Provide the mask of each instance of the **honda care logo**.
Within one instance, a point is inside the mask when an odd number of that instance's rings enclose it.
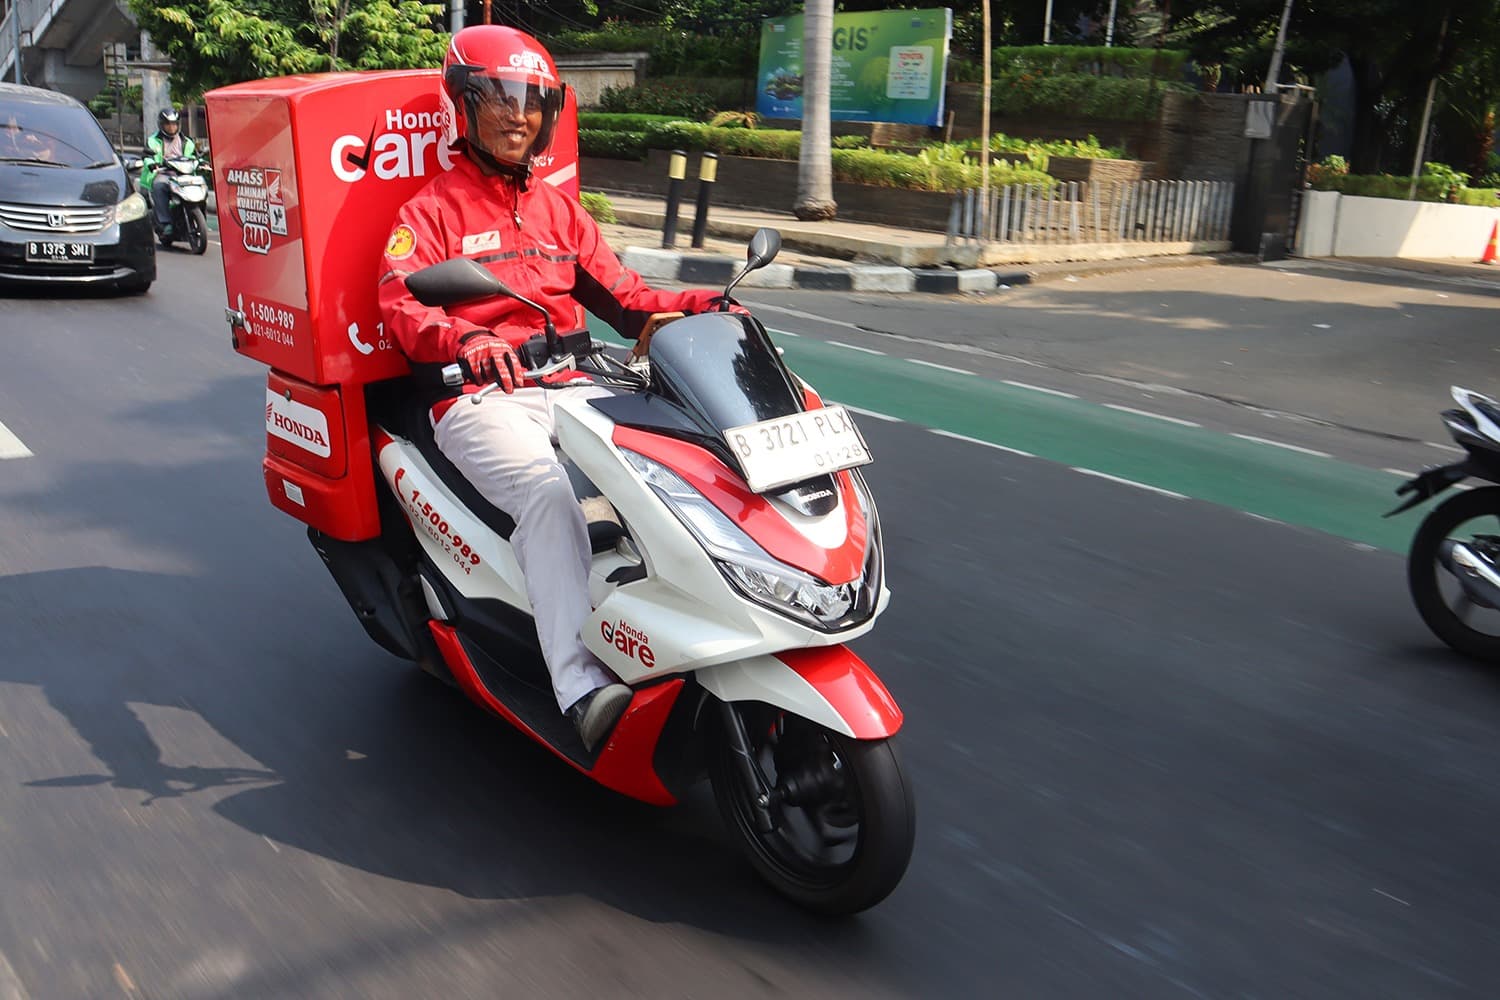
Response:
[[[412,112],[401,108],[388,108],[379,116],[366,135],[346,134],[333,139],[329,155],[330,166],[336,178],[347,183],[356,183],[371,173],[379,180],[393,180],[434,175],[454,168],[454,157],[443,137],[447,127],[444,110]]]
[[[266,399],[266,428],[268,434],[287,441],[319,457],[326,458],[331,456],[328,419],[320,410],[291,400],[268,387]]]
[[[552,74],[549,68],[545,57],[539,53],[529,50],[524,50],[518,53],[514,53],[509,56],[509,64],[511,68],[533,73],[540,75],[548,79],[552,79]]]
[[[625,620],[621,619],[616,623],[612,624],[606,620],[601,622],[601,634],[605,641],[627,657],[638,660],[646,669],[653,669],[655,665],[655,655],[649,644],[649,638],[645,633],[630,626]]]

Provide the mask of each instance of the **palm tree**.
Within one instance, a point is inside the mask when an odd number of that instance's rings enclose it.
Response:
[[[834,218],[838,209],[832,195],[830,120],[830,87],[834,0],[807,0],[805,10],[803,52],[803,113],[797,195],[793,210],[798,220],[819,221]]]

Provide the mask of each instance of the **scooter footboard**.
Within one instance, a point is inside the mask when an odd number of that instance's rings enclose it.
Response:
[[[724,702],[755,701],[769,703],[829,729],[857,739],[881,739],[897,733],[905,716],[887,689],[867,664],[843,645],[791,650],[771,656],[760,656],[701,669],[695,674],[701,687]]]

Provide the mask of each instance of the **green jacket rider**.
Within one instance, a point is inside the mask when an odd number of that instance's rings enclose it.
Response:
[[[172,228],[169,207],[168,178],[161,170],[166,160],[181,157],[192,157],[196,155],[196,146],[191,138],[181,133],[180,113],[169,106],[158,113],[158,130],[146,139],[147,154],[143,162],[140,184],[144,192],[149,195],[158,229],[167,233]]]

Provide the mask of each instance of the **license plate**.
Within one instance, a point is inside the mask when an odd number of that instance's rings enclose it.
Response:
[[[847,411],[842,406],[830,406],[729,429],[724,434],[726,441],[740,461],[752,492],[763,493],[824,474],[871,463],[873,459],[861,435]]]
[[[40,241],[28,241],[26,245],[26,260],[31,261],[70,262],[92,262],[94,253],[93,244],[83,243]]]

